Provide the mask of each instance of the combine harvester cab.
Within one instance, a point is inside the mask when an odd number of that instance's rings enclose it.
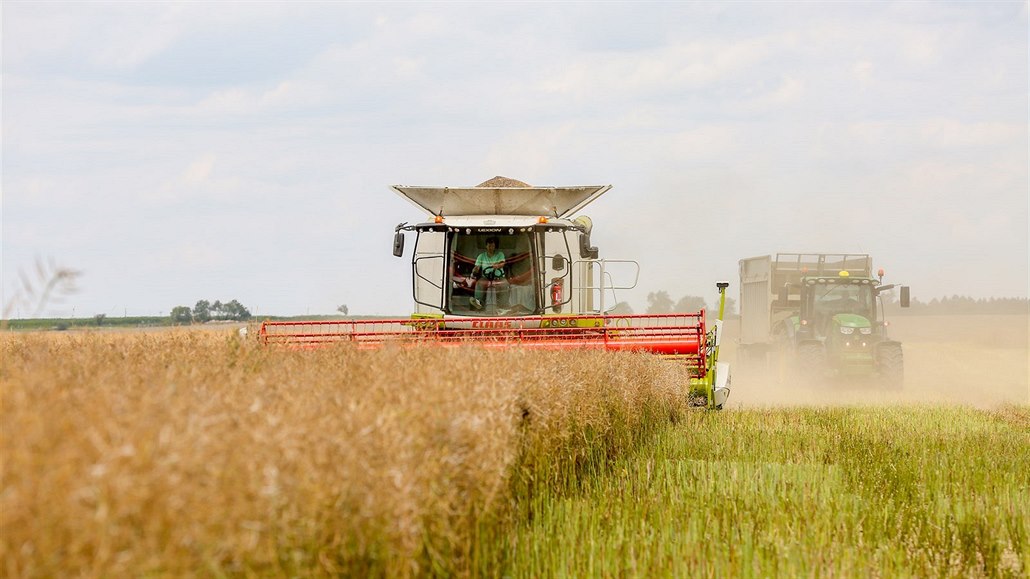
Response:
[[[740,301],[741,333],[739,351],[748,364],[769,363],[769,353],[776,353],[780,372],[786,373],[789,366],[801,380],[811,380],[825,375],[877,377],[888,388],[901,388],[903,380],[903,360],[901,343],[890,338],[884,312],[881,294],[897,286],[883,283],[884,270],[880,269],[874,278],[871,257],[865,254],[810,254],[780,253],[740,260]],[[909,287],[901,286],[900,306],[909,307]]]
[[[611,315],[618,291],[636,287],[640,269],[636,261],[602,259],[590,240],[592,222],[587,216],[571,216],[609,190],[612,186],[536,187],[494,187],[487,183],[474,188],[393,186],[393,190],[425,212],[427,220],[414,224],[402,223],[395,228],[393,255],[403,257],[408,233],[415,233],[412,260],[412,293],[416,309],[410,320],[265,322],[258,333],[263,342],[308,347],[343,341],[374,349],[388,343],[450,347],[470,344],[488,348],[587,349],[648,352],[684,363],[689,372],[691,401],[700,406],[721,408],[729,394],[729,366],[717,362],[722,314],[712,328],[707,330],[704,312],[655,315]],[[727,284],[717,284],[723,302]]]

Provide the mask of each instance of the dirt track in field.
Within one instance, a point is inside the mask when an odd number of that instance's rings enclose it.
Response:
[[[891,319],[891,336],[903,343],[905,363],[905,381],[902,391],[886,391],[866,382],[828,381],[816,387],[804,387],[788,383],[776,366],[765,371],[748,368],[738,363],[736,345],[738,327],[736,319],[728,321],[720,359],[731,363],[733,387],[728,407],[739,407],[800,405],[915,404],[961,404],[989,409],[1005,403],[1030,404],[1030,352],[1028,348],[1030,317],[1015,315],[950,316],[896,316]]]

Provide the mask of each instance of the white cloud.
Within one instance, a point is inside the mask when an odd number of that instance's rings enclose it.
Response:
[[[100,69],[109,70],[131,70],[137,68],[155,55],[160,53],[176,41],[188,24],[181,19],[183,12],[181,5],[162,5],[158,16],[143,26],[135,14],[124,13],[115,18],[103,22],[94,32],[92,45],[93,49],[89,55],[89,61]]]
[[[897,142],[897,132],[904,129],[897,124],[885,121],[865,121],[863,122],[856,122],[848,124],[847,131],[850,137],[868,146],[876,146],[883,145],[891,141]]]
[[[872,83],[874,71],[874,64],[868,60],[862,60],[855,63],[852,70],[861,88],[864,89],[868,88]]]
[[[170,271],[192,271],[199,272],[216,269],[227,266],[232,257],[221,252],[213,245],[178,240],[174,240],[168,247],[151,256],[154,265],[158,269]]]
[[[751,114],[758,113],[768,113],[773,110],[799,103],[806,94],[804,81],[794,77],[784,76],[774,88],[766,89],[759,87],[755,90],[758,94],[744,98],[728,107],[732,110]]]
[[[903,58],[912,64],[925,65],[938,62],[942,55],[941,42],[942,30],[936,29],[915,29],[909,28],[904,35],[900,35],[900,53]]]
[[[485,179],[497,174],[524,180],[536,175],[545,175],[555,170],[555,163],[560,163],[570,148],[578,148],[577,135],[581,127],[569,122],[556,126],[551,126],[520,131],[501,142],[491,146],[483,162],[481,174],[486,175]],[[545,185],[548,183],[530,182],[531,185]]]
[[[52,67],[59,64],[51,59],[67,59],[99,70],[114,71],[130,70],[137,67],[175,42],[197,14],[183,9],[185,5],[163,4],[138,5],[130,4],[111,4],[104,6],[94,4],[62,3],[35,4],[26,2],[5,4],[5,67],[31,66],[35,62],[50,62]]]
[[[325,102],[327,90],[318,84],[299,80],[285,80],[270,89],[233,87],[217,90],[199,102],[195,107],[181,111],[187,115],[217,116],[219,115],[250,116],[267,113],[272,110],[287,110],[320,105]]]
[[[202,184],[210,178],[214,166],[215,156],[209,154],[194,162],[187,168],[181,178],[182,181],[185,185],[194,186]]]
[[[578,99],[635,96],[670,93],[689,88],[700,88],[744,74],[748,69],[767,59],[774,48],[787,42],[793,36],[781,37],[770,37],[738,42],[722,41],[694,42],[670,45],[640,53],[626,54],[588,53],[571,62],[559,61],[552,64],[549,69],[534,85],[543,93],[555,93]]]
[[[925,120],[919,128],[920,136],[925,143],[930,146],[948,149],[977,148],[987,146],[1017,146],[1021,143],[1025,143],[1027,138],[1027,123],[1022,124],[995,122],[963,122],[952,119],[944,119],[938,118]]]

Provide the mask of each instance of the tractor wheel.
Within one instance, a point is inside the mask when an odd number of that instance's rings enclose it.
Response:
[[[826,358],[825,351],[822,345],[818,344],[803,344],[798,346],[797,355],[797,361],[799,378],[801,383],[808,385],[814,385],[824,376],[826,369]]]
[[[900,345],[886,345],[879,349],[877,357],[877,362],[879,373],[886,387],[893,390],[900,390],[903,385],[904,372],[903,353]]]
[[[743,368],[749,368],[752,362],[753,357],[750,346],[741,344],[738,348],[737,363]]]

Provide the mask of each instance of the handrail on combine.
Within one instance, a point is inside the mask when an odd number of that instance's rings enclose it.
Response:
[[[593,259],[589,260],[576,260],[572,265],[586,264],[599,265],[598,285],[587,284],[580,286],[575,285],[571,286],[571,291],[582,291],[597,292],[599,305],[597,309],[598,313],[606,313],[608,309],[605,304],[605,291],[610,290],[614,298],[615,290],[623,290],[634,289],[638,284],[640,272],[640,265],[636,260],[617,259]],[[634,266],[633,281],[627,285],[616,285],[613,277],[608,269],[608,264],[630,264]],[[611,282],[606,285],[606,281]]]

